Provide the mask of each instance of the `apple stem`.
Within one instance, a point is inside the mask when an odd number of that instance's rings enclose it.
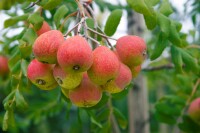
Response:
[[[77,4],[79,9],[78,11],[71,14],[67,16],[60,28],[60,32],[61,31],[64,25],[65,21],[66,20],[70,17],[76,15],[77,15],[76,22],[79,20],[80,16],[83,18],[71,29],[63,36],[66,37],[75,29],[75,35],[80,34],[80,30],[83,28],[84,35],[83,35],[87,40],[89,39],[95,43],[94,46],[95,47],[96,47],[101,44],[97,41],[97,39],[98,35],[105,39],[107,43],[108,47],[109,45],[111,49],[115,49],[112,45],[109,40],[110,39],[117,41],[117,39],[110,37],[105,34],[98,26],[97,20],[96,20],[94,12],[92,8],[88,5],[84,3],[81,3],[77,0],[75,0]],[[94,21],[94,29],[92,29],[89,27],[87,25],[86,21],[87,17],[92,18]],[[90,37],[89,38],[88,31],[93,32],[94,34],[94,38]],[[98,32],[97,29],[100,29],[100,31],[103,33]]]
[[[76,24],[80,22],[80,12],[79,9],[76,17],[76,22],[75,20]],[[76,27],[74,31],[74,33],[76,36],[79,32],[78,27]]]
[[[82,20],[78,23],[71,29],[63,36],[66,37],[74,30],[74,29],[78,27],[78,33],[80,33],[80,27],[79,26],[83,23],[83,19],[80,19]]]
[[[88,35],[88,39],[89,39],[94,42],[98,45],[100,45],[100,43],[95,39],[89,36]]]
[[[87,29],[92,32],[101,36],[101,37],[111,39],[117,41],[117,39],[107,36],[104,34],[98,32],[88,27]]]

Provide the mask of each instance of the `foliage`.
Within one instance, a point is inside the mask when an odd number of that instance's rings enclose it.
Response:
[[[69,29],[70,24],[76,21],[76,18],[72,17],[66,20],[65,18],[77,10],[77,6],[74,0],[42,0],[36,3],[41,7],[34,11],[35,7],[24,9],[36,0],[1,0],[0,7],[4,13],[11,17],[4,22],[4,28],[0,42],[1,49],[0,54],[9,56],[9,64],[10,74],[5,77],[0,77],[0,100],[2,104],[0,106],[0,123],[2,126],[2,130],[12,132],[51,132],[55,131],[78,132],[84,131],[101,132],[111,132],[112,128],[112,120],[115,119],[120,128],[121,132],[128,132],[128,125],[127,102],[126,95],[133,85],[128,86],[126,90],[120,94],[109,95],[104,93],[100,103],[93,107],[89,108],[75,108],[72,104],[61,92],[60,88],[48,92],[40,90],[33,86],[27,78],[27,67],[29,63],[33,58],[32,51],[32,46],[37,36],[36,32],[30,26],[31,23],[36,29],[40,28],[44,20],[48,22],[54,29],[60,29],[64,35]],[[187,34],[182,32],[182,24],[177,20],[173,19],[171,14],[177,15],[172,6],[168,0],[127,0],[127,6],[111,4],[102,0],[95,0],[94,2],[103,13],[107,9],[111,12],[105,25],[104,31],[101,30],[103,26],[98,29],[99,32],[112,36],[116,31],[121,19],[123,11],[130,12],[132,10],[143,15],[147,29],[151,31],[151,39],[148,40],[148,53],[152,61],[148,67],[155,67],[171,65],[170,69],[163,70],[159,69],[151,71],[148,68],[144,69],[142,74],[147,77],[148,81],[149,95],[149,103],[154,105],[150,109],[151,119],[150,117],[151,131],[155,132],[159,132],[156,126],[160,123],[166,123],[172,127],[177,126],[184,132],[193,133],[197,132],[200,128],[187,114],[187,108],[192,99],[200,96],[199,85],[198,83],[200,75],[200,35],[200,31],[194,30]],[[199,9],[200,5],[199,0],[192,0],[192,9],[189,14],[192,20],[194,27],[199,27],[199,22],[198,18],[200,13]],[[90,28],[95,30],[95,22],[91,19],[87,19],[87,23]],[[9,36],[9,32],[18,28],[22,31],[17,35]],[[98,41],[102,44],[104,44],[102,37],[98,36]],[[163,51],[167,51],[167,58],[163,56]],[[192,41],[188,41],[188,37],[193,37]],[[17,14],[19,9],[23,14]],[[161,91],[163,95],[159,96]]]

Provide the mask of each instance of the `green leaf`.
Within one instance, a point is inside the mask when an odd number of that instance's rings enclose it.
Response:
[[[110,121],[106,121],[103,125],[103,128],[100,128],[99,132],[97,133],[111,133],[112,131],[112,129]]]
[[[177,104],[183,107],[185,106],[186,100],[179,96],[175,95],[166,95],[160,99],[160,101],[167,100],[174,104]]]
[[[14,2],[11,0],[0,0],[0,9],[7,10],[9,10],[15,2]]]
[[[160,33],[159,38],[156,44],[155,45],[152,55],[151,55],[150,59],[153,60],[157,59],[162,53],[167,46],[168,42],[164,34],[163,36],[163,33]]]
[[[17,49],[16,47],[15,52],[11,57],[8,64],[9,64],[9,69],[11,70],[21,58],[20,56],[20,52],[18,48]]]
[[[124,115],[116,108],[113,108],[113,112],[115,117],[116,117],[117,121],[122,129],[126,129],[128,125],[128,122]]]
[[[35,40],[37,37],[37,35],[35,31],[31,28],[27,29],[22,38],[22,40],[26,42],[30,45],[33,45]]]
[[[198,133],[195,131],[199,131],[200,127],[199,129],[200,126],[195,122],[187,115],[185,115],[181,118],[183,119],[182,123],[179,123],[178,125],[181,130],[188,133]]]
[[[90,18],[89,18],[87,19],[86,20],[87,26],[92,29],[94,29],[94,20]]]
[[[14,128],[15,127],[15,123],[13,110],[7,110],[4,116],[3,121],[3,128],[2,126],[3,131],[7,131],[9,127],[10,128]]]
[[[89,110],[96,109],[100,108],[106,104],[109,98],[109,96],[107,96],[104,92],[101,99],[95,106],[93,106],[89,108],[85,108]]]
[[[149,10],[149,8],[147,4],[146,4],[144,0],[127,0],[127,2],[131,7],[132,8],[137,12],[145,15],[150,15],[151,13]]]
[[[182,56],[180,50],[175,47],[176,46],[171,46],[171,58],[173,63],[174,63],[176,71],[179,73],[182,73],[182,69],[183,63]]]
[[[119,99],[119,100],[127,96],[127,95],[129,91],[129,90],[133,88],[133,84],[131,83],[126,87],[125,87],[123,91],[119,93],[116,93],[112,94],[112,98],[115,99]]]
[[[102,111],[97,114],[97,119],[101,122],[102,122],[108,119],[108,118],[110,114],[110,109],[106,108],[102,110],[100,110]]]
[[[15,93],[16,107],[22,110],[23,109],[27,108],[28,106],[28,105],[23,96],[19,91],[19,89],[17,89]]]
[[[165,16],[164,15],[157,12],[158,25],[159,25],[161,30],[165,36],[166,37],[168,37],[170,32],[170,29],[169,28],[171,23],[169,18]]]
[[[164,102],[160,102],[156,103],[155,107],[157,111],[162,113],[162,114],[174,116],[179,116],[181,114],[182,108],[181,108],[177,106],[172,104],[166,103],[166,101],[162,101]]]
[[[30,57],[30,56],[32,52],[32,45],[27,45],[25,42],[19,46],[20,51],[22,59],[23,58],[24,59],[28,57]],[[21,41],[21,43],[22,43],[22,42]]]
[[[187,67],[193,72],[196,74],[198,74],[199,71],[198,66],[197,60],[188,53],[186,51],[182,50],[181,49],[181,53],[183,61],[186,66]]]
[[[180,22],[172,20],[174,21],[171,22],[175,25],[177,32],[181,32],[180,31],[182,28],[182,24]]]
[[[171,26],[169,28],[170,32],[169,37],[170,42],[171,42],[176,46],[181,47],[181,41],[180,37],[176,28],[176,24],[171,22]]]
[[[15,94],[15,90],[11,90],[13,91],[3,100],[4,107],[7,111],[8,110],[10,109],[10,105],[9,102],[12,98],[13,100],[13,98]]]
[[[102,128],[102,127],[101,123],[97,120],[95,116],[91,111],[87,111],[88,115],[89,114],[91,122],[100,128]]]
[[[47,4],[46,2],[45,5],[43,7],[44,9],[51,10],[57,7],[62,1],[63,0],[48,0]]]
[[[27,68],[29,64],[29,62],[25,61],[27,60],[22,59],[21,64],[21,69],[24,76],[27,76]]]
[[[157,5],[160,1],[161,0],[145,0],[145,1],[149,6],[153,6]]]
[[[35,30],[39,30],[40,29],[42,25],[44,20],[43,17],[41,17],[39,12],[34,12],[36,13],[31,14],[28,19],[28,20],[33,26]]]
[[[23,14],[25,15],[13,17],[8,19],[4,22],[4,27],[7,28],[14,25],[20,21],[27,20],[27,19],[29,15],[27,14]]]
[[[16,87],[19,83],[19,82],[21,79],[20,74],[12,74],[11,80],[11,84],[13,89],[16,89]]]
[[[177,124],[176,123],[176,118],[170,115],[166,115],[161,113],[157,111],[156,111],[155,115],[157,120],[164,123],[171,125]]]
[[[168,0],[164,0],[161,2],[160,9],[159,7],[160,12],[166,16],[168,16],[173,13],[173,10]]]
[[[57,28],[59,28],[60,24],[60,20],[68,13],[68,9],[65,5],[61,5],[63,6],[59,7],[54,15],[54,18],[53,19]]]
[[[117,9],[113,11],[112,12],[108,18],[106,23],[104,31],[106,34],[106,35],[111,36],[115,33],[120,22],[122,15],[122,10],[118,9]]]
[[[20,60],[15,63],[17,64],[14,64],[14,65],[10,70],[12,74],[16,74],[16,75],[20,73],[21,61]]]
[[[149,15],[144,15],[145,22],[148,29],[151,30],[155,28],[157,24],[157,16],[154,10],[151,11],[153,12]]]

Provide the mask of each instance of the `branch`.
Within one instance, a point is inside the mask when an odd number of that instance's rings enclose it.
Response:
[[[143,71],[147,71],[145,72],[152,71],[156,71],[166,69],[174,69],[174,66],[171,64],[167,64],[169,65],[164,65],[156,67],[149,68],[145,68],[141,70]]]
[[[117,41],[117,39],[107,36],[104,34],[98,32],[88,27],[88,30],[92,32],[101,36],[101,37],[111,39]]]
[[[100,43],[96,40],[93,38],[89,36],[87,38],[94,42],[96,43],[94,44],[100,45]]]
[[[63,36],[66,37],[77,27],[83,22],[83,19],[78,23],[71,29]],[[78,31],[79,33],[79,29],[78,27]]]
[[[192,44],[194,45],[189,45],[186,47],[187,49],[191,48],[195,48],[200,49],[200,45]]]
[[[31,8],[41,1],[42,0],[38,0],[35,2],[31,2],[31,4],[27,7],[24,9],[26,10]]]
[[[85,4],[83,5],[87,8],[85,9],[88,9],[91,14],[94,21],[94,30],[97,31],[98,24],[96,19],[95,16],[93,9],[90,7],[90,5]],[[95,34],[94,37],[95,40],[97,40],[97,34]],[[96,45],[96,44],[95,43],[95,45]]]

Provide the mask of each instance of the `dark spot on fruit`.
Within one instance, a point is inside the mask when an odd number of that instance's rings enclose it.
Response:
[[[74,67],[73,65],[73,70],[79,70],[80,68],[80,66],[79,65],[75,65]]]
[[[60,78],[57,78],[58,85],[59,84],[61,84],[62,86],[63,82]]]
[[[110,79],[106,82],[108,83],[114,80],[115,79]]]
[[[83,106],[87,108],[91,106],[90,102],[89,102],[85,100],[83,102]]]
[[[40,61],[45,64],[49,64],[49,63],[45,61]]]
[[[47,83],[45,81],[41,79],[37,79],[36,83],[40,85],[45,85]]]

